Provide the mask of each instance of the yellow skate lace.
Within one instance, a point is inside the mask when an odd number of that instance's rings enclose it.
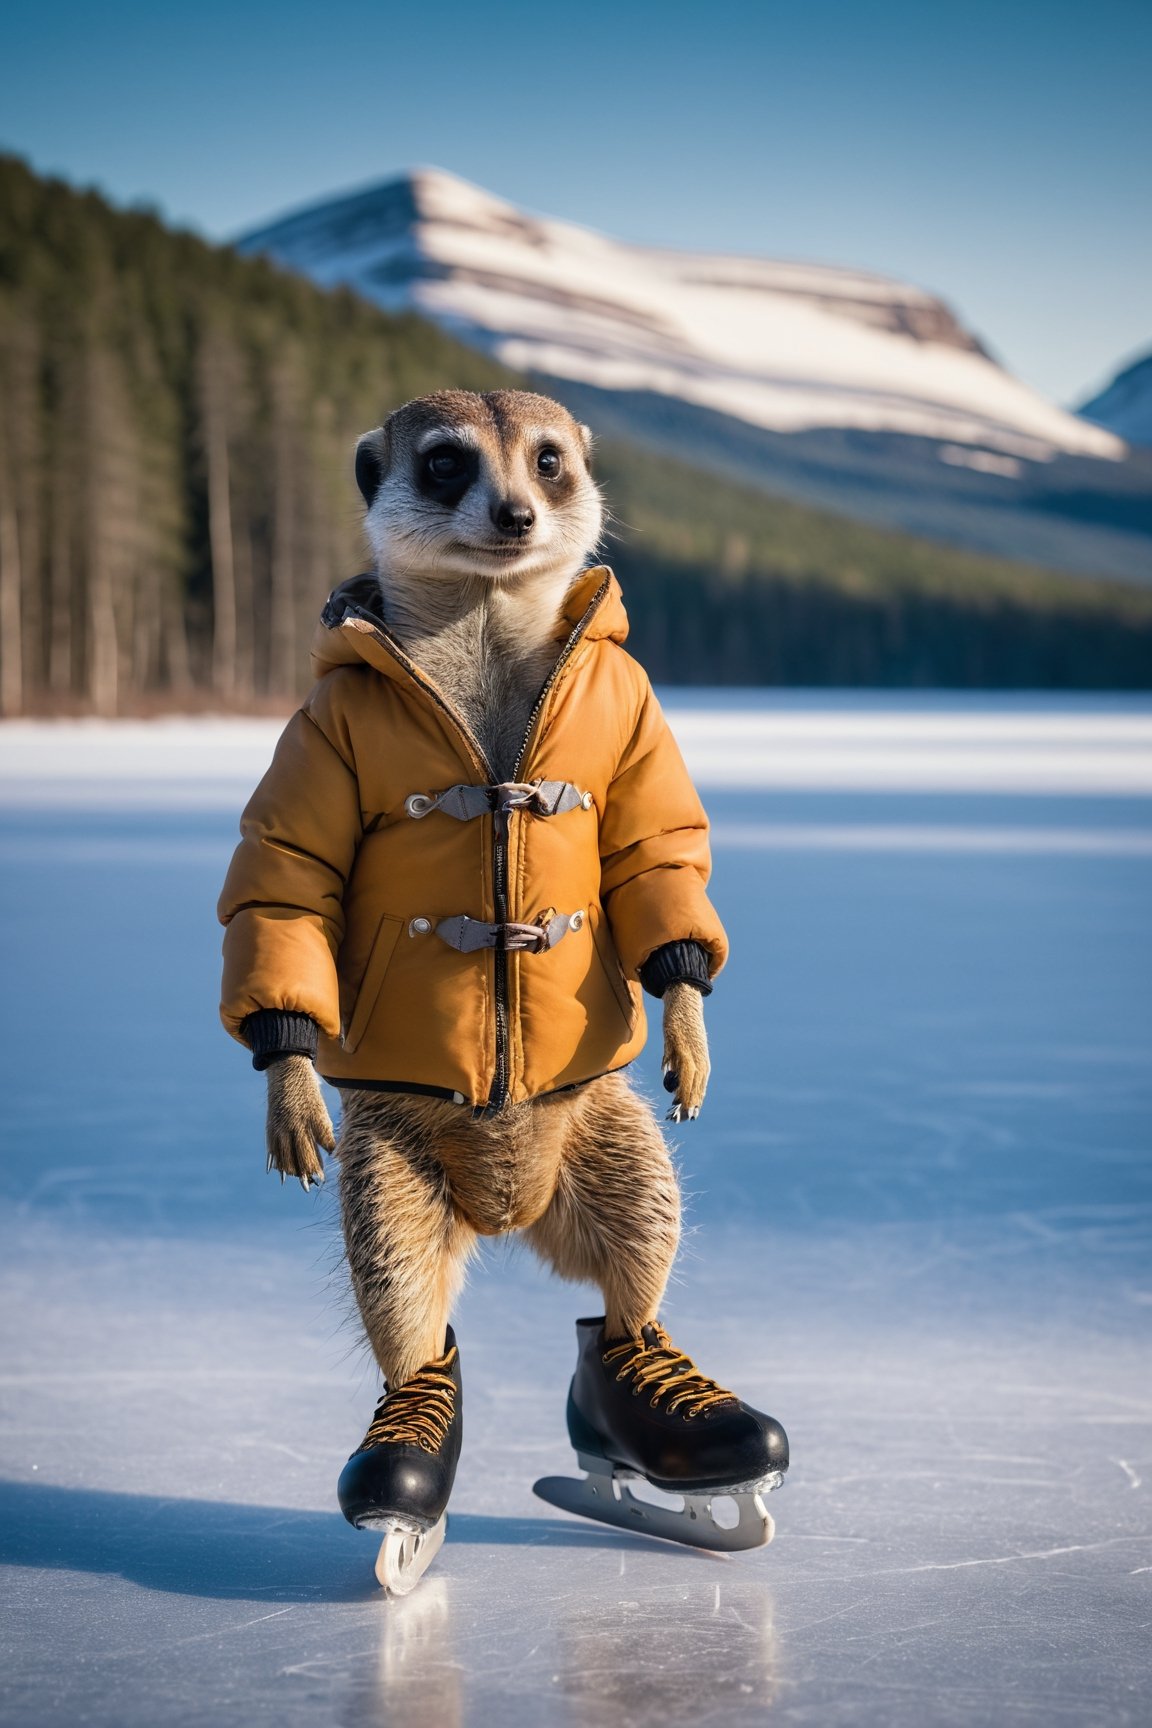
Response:
[[[438,1451],[445,1439],[454,1414],[456,1387],[449,1371],[457,1354],[455,1346],[443,1356],[425,1365],[408,1381],[383,1396],[359,1450],[383,1443],[416,1444],[432,1454]]]
[[[703,1413],[707,1416],[722,1403],[737,1403],[735,1395],[701,1373],[690,1358],[674,1346],[663,1328],[653,1323],[649,1328],[659,1342],[650,1345],[643,1337],[630,1338],[604,1351],[602,1359],[606,1365],[619,1365],[615,1377],[620,1382],[632,1378],[634,1393],[651,1390],[650,1403],[655,1408],[667,1396],[667,1413],[673,1414],[682,1406],[687,1406],[686,1414],[693,1417]]]

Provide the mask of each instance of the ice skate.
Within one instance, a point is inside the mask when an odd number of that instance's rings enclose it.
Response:
[[[552,1505],[617,1527],[704,1549],[732,1552],[766,1545],[775,1531],[763,1497],[781,1484],[788,1465],[788,1441],[782,1427],[703,1375],[656,1324],[645,1325],[639,1337],[605,1340],[602,1319],[578,1321],[579,1358],[568,1399],[567,1419],[570,1437],[586,1477],[582,1480],[554,1477],[537,1481],[534,1493]],[[627,1483],[636,1478],[683,1498],[683,1509],[660,1507],[634,1494]],[[735,1502],[738,1516],[735,1525],[720,1524],[713,1511],[713,1501],[724,1497]]]
[[[357,1527],[386,1531],[376,1564],[376,1576],[389,1596],[409,1594],[442,1546],[447,1527],[447,1506],[454,1480],[462,1438],[462,1394],[459,1355],[453,1331],[447,1328],[445,1354],[421,1367],[412,1378],[383,1395],[361,1446],[351,1455],[339,1479],[338,1496],[344,1516]]]

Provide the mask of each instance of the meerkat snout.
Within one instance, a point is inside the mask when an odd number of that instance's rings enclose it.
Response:
[[[519,583],[540,577],[571,580],[588,561],[602,532],[602,501],[590,470],[591,435],[558,402],[528,392],[498,391],[481,394],[452,390],[417,399],[394,412],[382,426],[360,438],[356,454],[356,477],[367,506],[365,525],[382,585],[419,578],[460,577]]]
[[[492,508],[491,512],[492,520],[501,533],[522,539],[534,525],[535,515],[530,505],[516,502],[502,502]]]

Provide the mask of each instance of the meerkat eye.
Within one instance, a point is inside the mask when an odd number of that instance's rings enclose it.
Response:
[[[450,445],[440,445],[432,449],[426,456],[426,469],[431,477],[439,481],[450,481],[461,477],[465,466],[463,454],[457,447]]]
[[[561,470],[561,458],[559,453],[554,447],[546,446],[539,453],[537,459],[537,470],[541,476],[549,479],[558,477]]]

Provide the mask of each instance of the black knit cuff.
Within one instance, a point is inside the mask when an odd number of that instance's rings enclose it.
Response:
[[[670,984],[677,982],[686,982],[696,986],[705,996],[713,991],[709,976],[709,958],[707,949],[694,939],[667,943],[656,949],[639,968],[639,978],[644,989],[655,997],[661,998]]]
[[[261,1072],[279,1058],[291,1055],[303,1055],[314,1062],[317,1054],[319,1030],[316,1022],[304,1013],[263,1009],[249,1015],[240,1029],[253,1050],[253,1067]]]

